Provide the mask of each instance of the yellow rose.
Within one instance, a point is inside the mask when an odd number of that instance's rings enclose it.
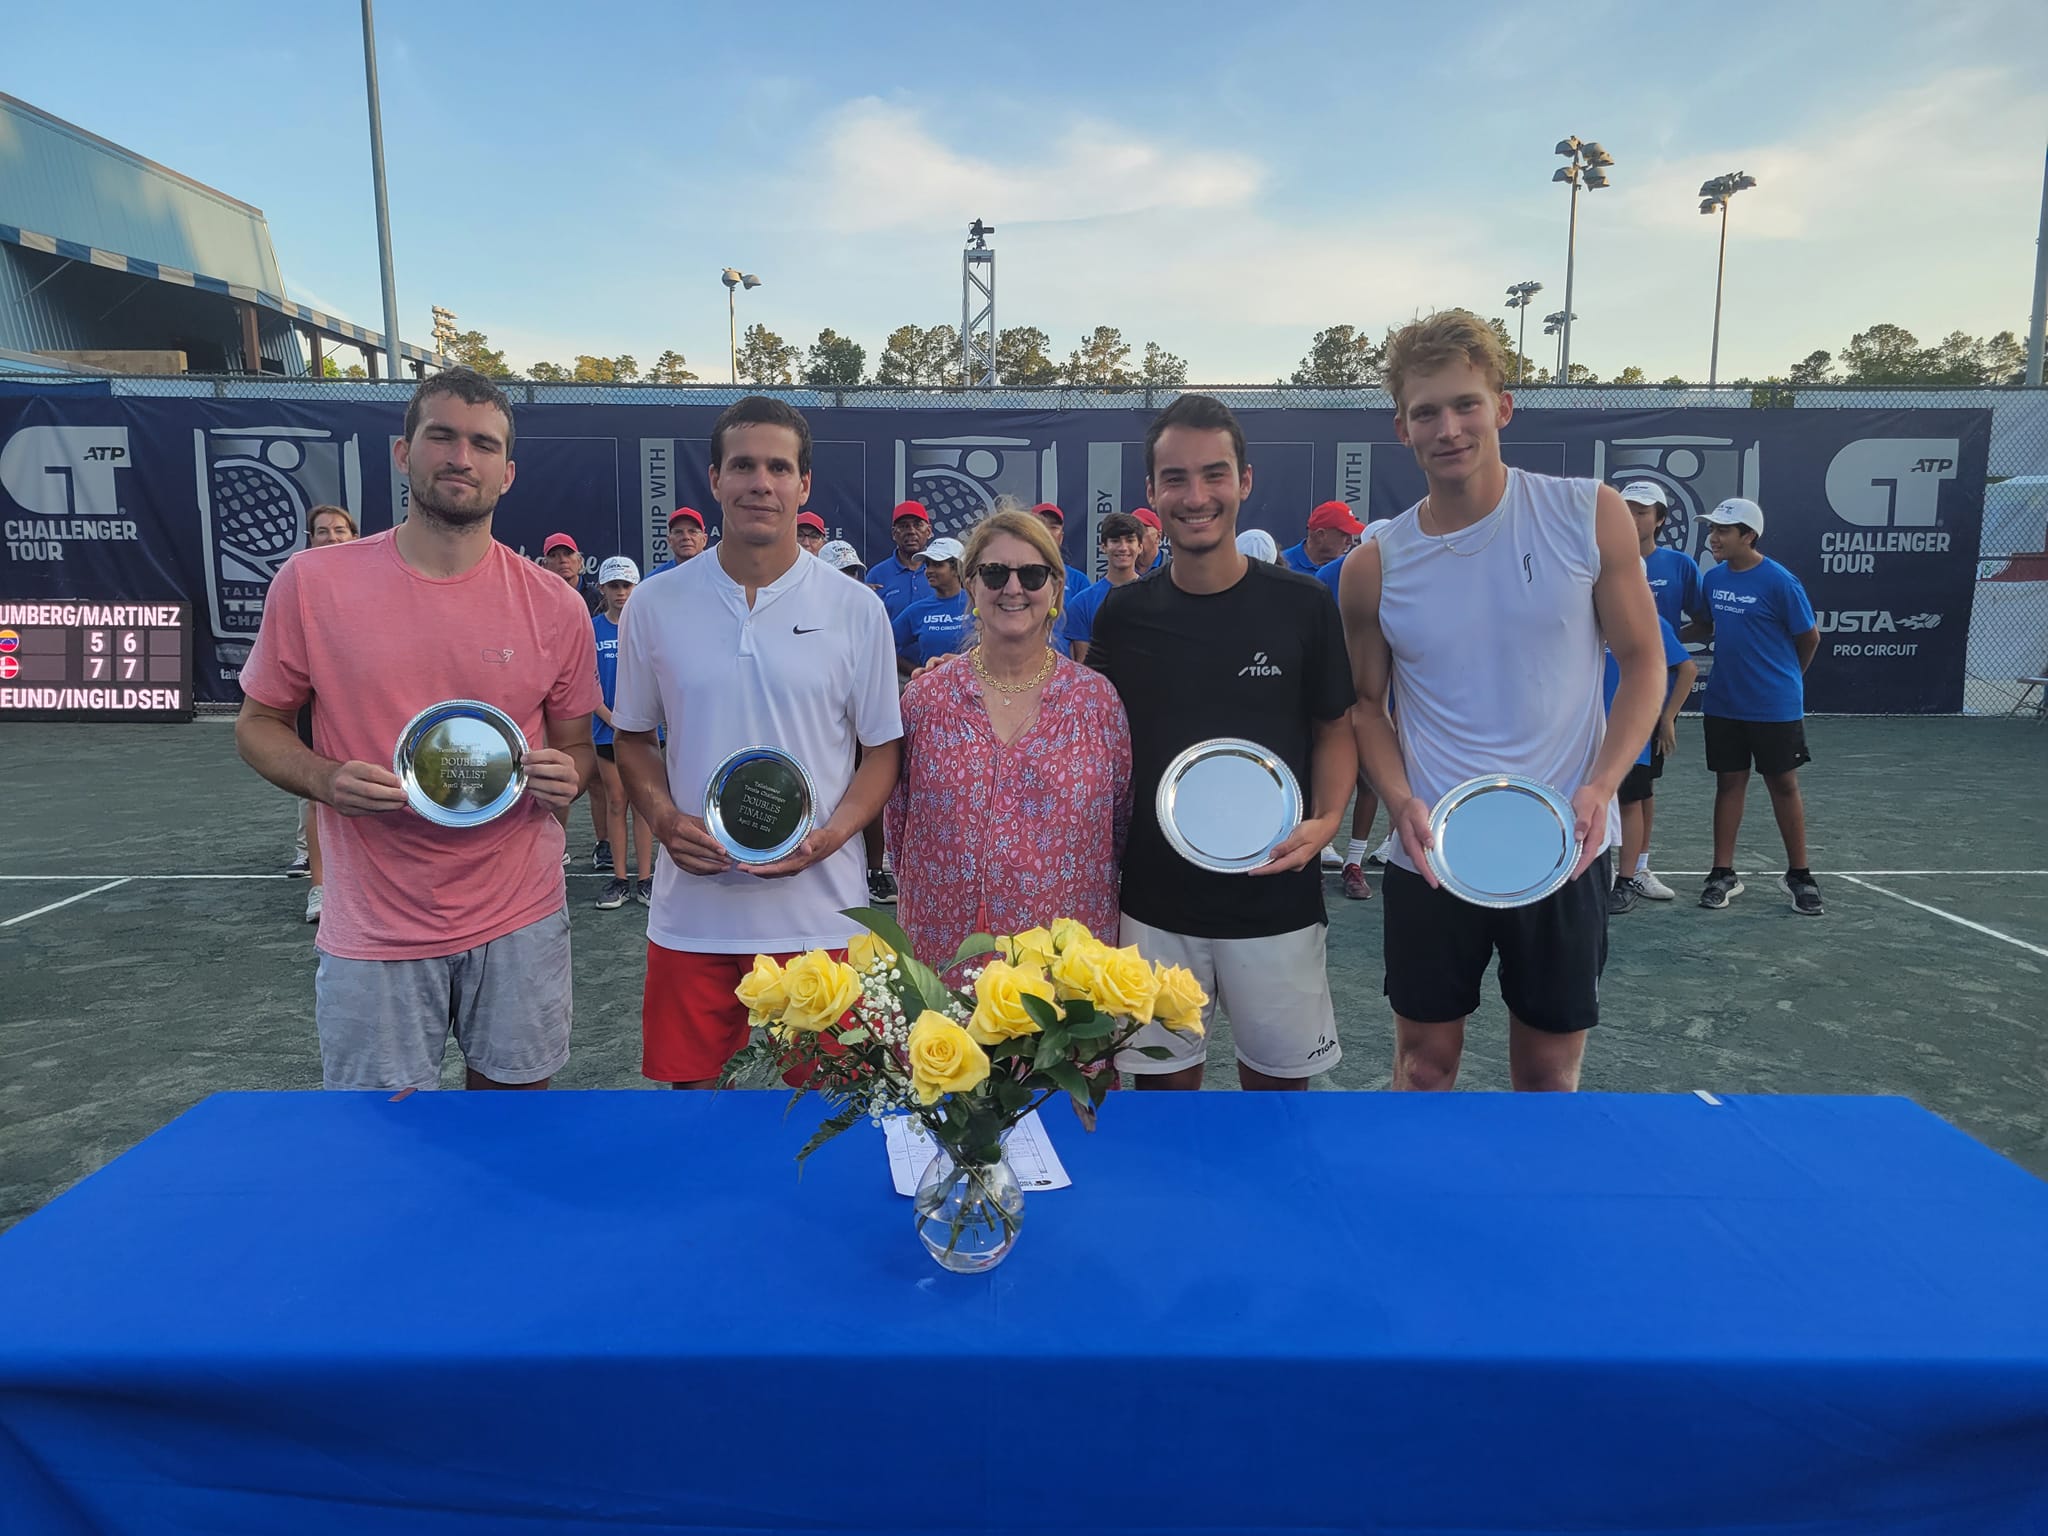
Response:
[[[879,937],[869,932],[860,932],[852,938],[848,946],[848,963],[863,976],[869,973],[878,960],[894,960],[895,952],[892,947]]]
[[[1054,948],[1063,955],[1078,943],[1084,944],[1094,942],[1094,937],[1086,926],[1071,918],[1062,918],[1054,921],[1050,930]]]
[[[1135,946],[1113,949],[1105,947],[1094,964],[1094,980],[1088,996],[1098,1011],[1148,1022],[1152,1019],[1159,985],[1151,967],[1145,962]]]
[[[1107,946],[1089,936],[1074,939],[1054,962],[1050,973],[1060,999],[1091,998],[1096,984],[1096,970],[1109,950]]]
[[[1156,1021],[1173,1030],[1198,1035],[1204,1034],[1203,1012],[1210,999],[1189,970],[1179,966],[1155,966],[1157,993],[1153,1014]]]
[[[909,1034],[906,1046],[913,1090],[920,1104],[929,1105],[945,1094],[969,1092],[988,1078],[991,1060],[967,1030],[939,1013],[927,1010],[919,1015]]]
[[[1034,927],[1003,940],[1002,949],[1012,965],[1046,967],[1052,963],[1057,952],[1052,934],[1042,927]]]
[[[751,971],[735,989],[735,996],[748,1008],[750,1028],[769,1022],[783,1012],[789,1001],[786,974],[776,960],[769,956],[757,955]]]
[[[991,1046],[1009,1038],[1038,1033],[1041,1027],[1026,1008],[1022,999],[1027,995],[1040,997],[1049,1003],[1055,1002],[1054,987],[1037,967],[1017,967],[996,958],[983,969],[975,983],[977,1006],[966,1028],[976,1042]]]
[[[789,1029],[813,1033],[835,1024],[862,996],[858,975],[851,966],[835,960],[825,951],[811,951],[793,960],[784,973],[788,1001],[781,1022]]]

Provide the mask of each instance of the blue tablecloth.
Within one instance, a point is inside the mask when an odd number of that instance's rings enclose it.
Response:
[[[989,1277],[945,1276],[924,1255],[869,1127],[819,1153],[800,1181],[790,1159],[816,1117],[772,1094],[559,1093],[217,1096],[0,1238],[0,1531],[265,1533],[804,1531],[1570,1533],[2036,1533],[2048,1529],[2048,1187],[1901,1099],[1116,1094],[1090,1138],[1056,1105],[1046,1118],[1075,1187],[1032,1196],[1017,1252]]]

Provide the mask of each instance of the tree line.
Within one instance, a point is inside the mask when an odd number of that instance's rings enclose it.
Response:
[[[828,327],[805,349],[758,322],[745,330],[735,356],[740,382],[758,386],[950,388],[964,384],[959,333],[951,324],[900,326],[890,333],[870,373],[866,346]],[[1838,354],[1820,349],[1766,379],[1731,379],[1731,387],[1806,384],[1995,386],[2022,382],[2026,345],[2011,329],[1983,339],[1958,330],[1928,347],[1901,326],[1883,322],[1853,335]],[[1062,360],[1047,332],[1031,325],[999,330],[996,349],[998,377],[1004,386],[1106,389],[1187,384],[1186,361],[1150,340],[1141,349],[1114,326],[1089,329]],[[1383,382],[1387,347],[1398,327],[1388,326],[1376,341],[1368,329],[1341,323],[1316,332],[1297,368],[1273,384],[1329,388],[1373,387]],[[535,382],[683,384],[700,381],[680,350],[667,349],[644,371],[635,356],[578,355],[569,363],[537,362],[523,376]],[[448,350],[452,360],[495,378],[520,378],[480,330],[459,332]],[[1510,383],[1555,383],[1551,369],[1521,353],[1505,321],[1488,321],[1509,360]],[[1685,386],[1699,382],[1677,374],[1653,382],[1642,367],[1631,364],[1605,379],[1584,364],[1571,364],[1569,383]],[[327,375],[339,372],[328,358]]]

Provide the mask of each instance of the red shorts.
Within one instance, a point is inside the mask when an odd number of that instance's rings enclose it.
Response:
[[[643,1076],[658,1082],[701,1082],[717,1078],[749,1039],[748,1012],[733,991],[752,969],[754,955],[673,951],[649,941],[643,1004]],[[786,952],[772,957],[785,966],[796,955]],[[834,950],[833,958],[844,959],[844,950]]]

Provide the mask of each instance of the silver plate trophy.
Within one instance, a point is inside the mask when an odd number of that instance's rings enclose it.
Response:
[[[1570,803],[1552,787],[1525,777],[1497,774],[1473,778],[1448,791],[1435,807],[1429,824],[1434,842],[1427,852],[1428,864],[1446,890],[1472,904],[1501,910],[1529,905],[1560,889],[1568,880],[1581,850]]]
[[[1197,743],[1175,757],[1161,778],[1156,799],[1157,818],[1168,843],[1185,859],[1200,868],[1221,873],[1245,872],[1267,863],[1274,849],[1301,824],[1303,803],[1298,782],[1286,762],[1255,742],[1237,738],[1220,738]]]
[[[807,772],[794,756],[772,747],[754,745],[731,754],[713,771],[706,790],[704,819],[711,834],[739,864],[770,864],[794,851],[812,829],[816,798]]]
[[[422,711],[404,728],[393,754],[393,770],[404,786],[411,808],[429,821],[451,828],[469,828],[489,822],[504,814],[521,798],[528,784],[525,763],[528,744],[518,724],[507,714],[493,705],[473,700],[448,700]]]

